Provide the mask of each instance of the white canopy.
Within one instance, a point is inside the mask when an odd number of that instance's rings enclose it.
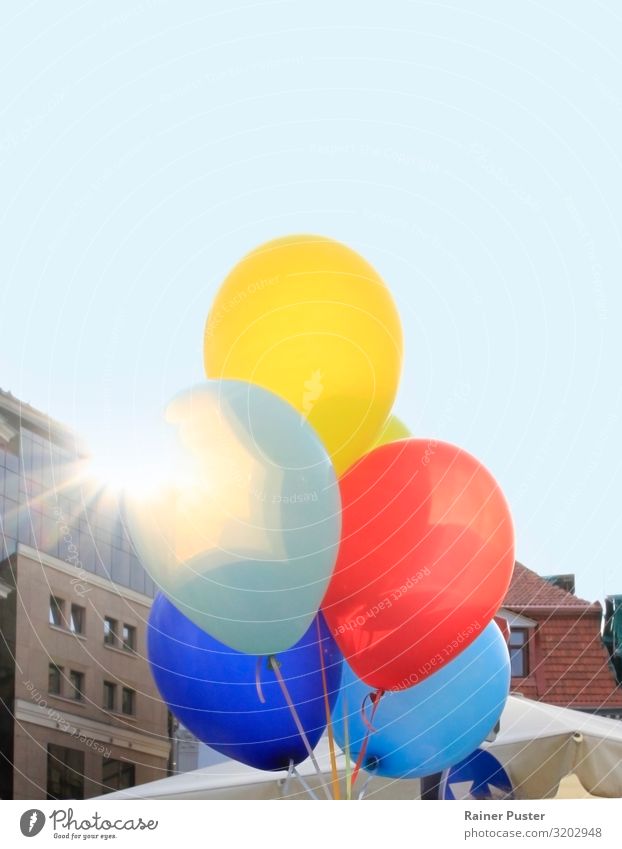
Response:
[[[566,775],[574,773],[584,788],[591,794],[604,797],[622,797],[622,722],[590,714],[546,704],[511,695],[501,718],[501,728],[495,742],[486,746],[504,766],[511,777],[517,797],[532,799],[553,797],[557,791],[560,780]]]
[[[563,777],[573,772],[590,794],[607,797],[622,797],[622,722],[553,706],[511,695],[501,718],[500,730],[495,742],[483,745],[502,763],[512,780],[517,798],[537,799],[554,797]],[[105,799],[271,799],[310,798],[305,784],[320,798],[325,798],[325,787],[330,791],[330,762],[327,739],[323,737],[315,751],[322,778],[321,780],[309,759],[298,767],[299,778],[283,772],[263,772],[230,760],[204,768],[106,795]],[[419,780],[394,780],[370,777],[361,772],[355,788],[358,794],[365,784],[365,798],[415,799],[420,795]],[[345,772],[345,756],[339,751],[338,768],[342,780]]]

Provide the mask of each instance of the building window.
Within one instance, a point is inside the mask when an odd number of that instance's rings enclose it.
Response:
[[[129,715],[133,715],[135,712],[135,691],[129,688],[124,687],[122,691],[122,713]]]
[[[136,627],[125,624],[123,626],[122,639],[123,649],[130,652],[135,652],[136,648]]]
[[[105,616],[104,621],[104,644],[110,646],[117,646],[117,629],[118,625],[117,620]]]
[[[72,670],[70,672],[70,683],[71,691],[70,698],[77,700],[84,700],[84,673]]]
[[[49,624],[61,628],[65,627],[64,612],[64,600],[54,596],[50,596],[49,619]]]
[[[84,799],[84,751],[73,749],[52,744],[48,744],[47,749],[47,800],[78,799]]]
[[[104,792],[110,792],[129,788],[135,786],[135,765],[129,762],[112,759],[103,758],[102,781]]]
[[[62,689],[62,677],[63,669],[55,664],[51,663],[49,664],[48,687],[48,693],[52,695],[61,695]]]
[[[525,628],[512,628],[510,632],[509,649],[511,664],[511,673],[512,677],[527,677],[529,674],[529,648],[528,644],[529,636],[529,631]]]
[[[103,681],[103,700],[104,708],[109,711],[114,711],[116,708],[116,684],[108,681]]]
[[[76,604],[71,604],[71,612],[70,627],[72,632],[78,634],[84,634],[85,628],[85,608],[82,607]]]

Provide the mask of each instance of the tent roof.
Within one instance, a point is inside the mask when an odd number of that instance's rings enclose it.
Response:
[[[588,792],[603,796],[622,797],[622,722],[553,706],[511,695],[501,718],[501,728],[495,742],[485,745],[503,764],[509,772],[518,796],[536,799],[555,795],[559,782],[565,775],[574,772]],[[306,798],[306,792],[298,780],[291,780],[286,787],[287,772],[264,772],[230,760],[107,795],[105,799],[255,799]],[[368,796],[375,798],[416,798],[419,793],[419,782],[379,779],[374,777],[370,780]],[[330,769],[328,743],[323,737],[315,751],[325,782],[329,781]],[[307,759],[297,770],[320,796],[322,791],[320,782],[311,763]],[[337,764],[341,772],[345,766],[345,757],[340,753]]]

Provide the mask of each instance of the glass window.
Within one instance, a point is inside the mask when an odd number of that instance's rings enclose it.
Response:
[[[73,749],[52,744],[47,744],[47,800],[70,799],[84,799],[84,751]]]
[[[130,563],[130,588],[143,594],[145,590],[145,573],[143,568],[137,558],[132,557]]]
[[[136,627],[125,624],[123,626],[123,648],[127,651],[134,652],[136,649]]]
[[[29,485],[27,490],[30,496],[31,500],[31,508],[35,508],[40,511],[41,501],[41,496],[43,495],[44,489],[42,485],[36,481],[32,481]]]
[[[104,644],[111,646],[117,646],[117,629],[118,625],[117,620],[105,616],[104,621]]]
[[[30,433],[24,429],[22,430],[21,449],[22,464],[24,469],[24,472],[29,478],[32,467],[32,441]]]
[[[19,440],[16,436],[9,444],[5,445],[5,464],[7,469],[14,472],[19,472]]]
[[[56,557],[58,553],[58,534],[56,521],[52,518],[44,514],[41,518],[41,531],[40,546],[43,551]]]
[[[49,617],[49,624],[58,627],[65,627],[64,612],[64,600],[61,599],[55,596],[50,596]]]
[[[81,567],[90,572],[96,573],[95,563],[96,555],[94,542],[92,536],[87,532],[80,532],[73,541],[78,547]]]
[[[42,513],[37,509],[33,509],[33,505],[35,501],[29,503],[26,509],[29,516],[29,520],[31,528],[31,533],[33,536],[33,541],[32,545],[39,550],[41,549],[41,531]]]
[[[129,688],[124,687],[122,691],[122,713],[129,715],[133,715],[135,712],[135,691]]]
[[[129,788],[135,786],[135,765],[129,762],[112,759],[103,758],[102,781],[104,792],[110,792]]]
[[[109,541],[97,540],[95,544],[95,574],[108,579],[112,578],[110,574],[112,554],[112,547]]]
[[[106,710],[113,711],[116,709],[116,684],[108,681],[103,681],[103,705]]]
[[[70,698],[77,700],[84,700],[84,673],[72,670],[70,672],[70,685],[71,689]]]
[[[31,481],[40,484],[43,480],[43,469],[46,462],[46,452],[43,439],[37,435],[33,439],[31,447],[30,476]]]
[[[529,634],[528,629],[522,628],[512,628],[510,632],[509,649],[511,664],[511,673],[512,677],[527,677],[529,674],[529,648],[528,644],[529,638]]]
[[[4,499],[4,507],[2,519],[4,526],[4,531],[5,535],[13,539],[17,539],[18,533],[18,503],[9,499]]]
[[[130,556],[128,552],[117,548],[112,548],[112,556],[111,577],[114,582],[119,583],[125,586],[129,585],[130,560]]]
[[[71,614],[70,627],[72,632],[78,634],[84,634],[85,630],[85,608],[73,603],[71,606]]]
[[[26,508],[22,507],[19,512],[18,517],[18,538],[21,543],[25,545],[34,546],[34,541],[33,532],[30,517],[30,511]]]
[[[48,690],[49,694],[56,695],[61,695],[62,689],[62,668],[51,662],[49,665]]]
[[[11,556],[16,553],[17,547],[17,541],[13,538],[4,535],[0,535],[0,559],[5,559]]]
[[[15,501],[19,501],[19,478],[18,474],[7,470],[4,475],[5,483],[5,487],[4,492],[5,496]]]
[[[156,587],[153,581],[149,575],[145,573],[145,594],[152,598],[154,598],[157,592]]]
[[[53,457],[51,449],[51,445],[49,441],[47,441],[44,448],[40,473],[40,477],[45,491],[51,490],[55,483],[53,464]]]

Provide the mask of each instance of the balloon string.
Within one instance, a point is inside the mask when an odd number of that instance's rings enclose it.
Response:
[[[368,787],[373,777],[373,774],[369,774],[363,786],[360,791],[358,796],[358,800],[363,800]]]
[[[318,763],[303,726],[299,717],[279,668],[278,662],[275,656],[271,655],[268,661],[274,673],[298,731],[319,778],[326,796],[330,801],[331,797],[324,780],[324,777]]]
[[[316,794],[300,773],[296,769],[295,767],[292,767],[292,771],[294,776],[296,777],[310,797],[315,800],[320,800]]]
[[[379,689],[365,697],[361,707],[367,729],[360,752],[355,765],[352,776],[352,788],[355,783],[365,758],[370,735],[374,730],[372,723],[376,711],[381,698],[385,694],[383,690]],[[372,707],[368,722],[365,713],[365,705],[368,696],[372,703]]]
[[[319,615],[316,622],[320,660],[325,709],[327,724],[327,730],[330,756],[333,796],[336,801],[341,799],[340,791],[336,759],[335,746],[327,684],[327,679],[323,654],[322,640]]]
[[[376,731],[375,727],[371,724],[371,720],[376,709],[373,706],[375,693],[371,693],[366,695],[362,703],[361,708],[361,715],[363,723],[368,730],[369,733],[372,733]],[[370,719],[367,718],[366,711],[366,703],[369,698],[372,702],[372,710],[371,714]]]
[[[258,656],[256,664],[256,668],[255,681],[257,693],[259,700],[262,704],[265,704],[265,697],[263,693],[261,678],[261,668],[264,657],[262,656]]]
[[[351,792],[351,762],[349,736],[349,725],[347,699],[345,688],[343,689],[343,713],[342,717],[344,726],[344,742],[345,762],[346,784],[346,799],[351,800],[352,793]]]

